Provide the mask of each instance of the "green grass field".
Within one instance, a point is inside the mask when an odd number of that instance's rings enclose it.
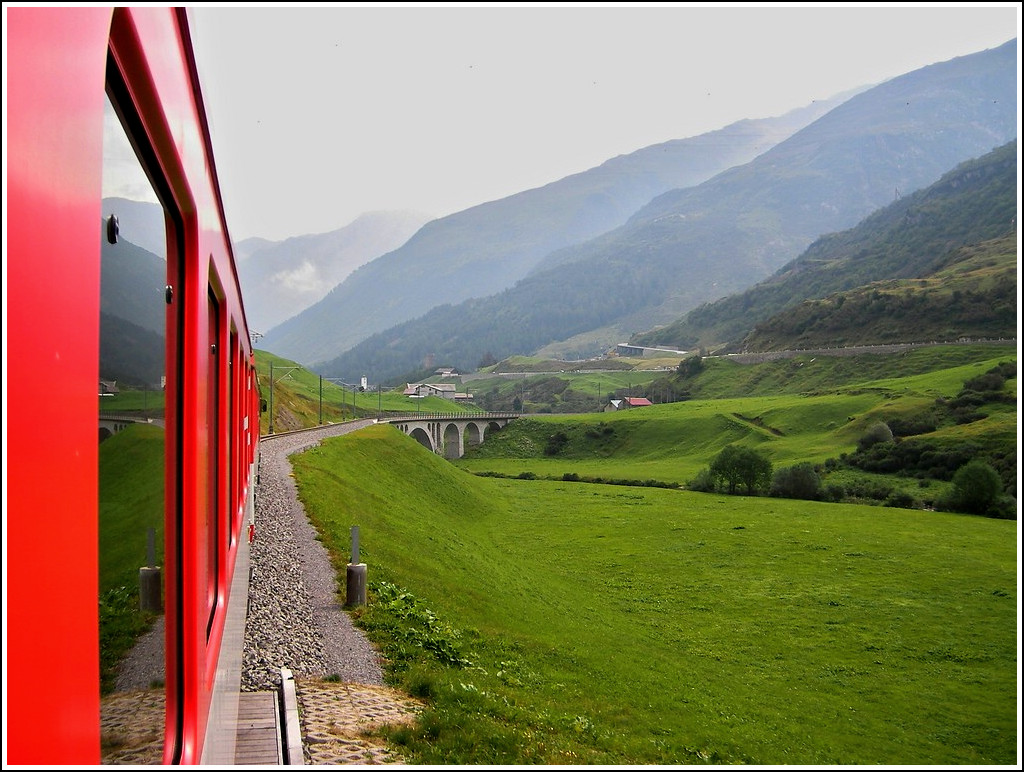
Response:
[[[677,490],[475,477],[432,454],[392,427],[378,426],[326,442],[294,459],[301,498],[343,572],[350,526],[358,524],[372,591],[370,606],[354,614],[389,659],[388,678],[430,704],[416,729],[392,731],[391,739],[413,763],[484,764],[1013,764],[1017,757],[1017,523],[942,513],[695,493]],[[706,412],[651,431],[703,445],[708,453],[733,429]],[[796,404],[788,403],[771,424],[790,431],[792,459],[817,445],[800,435]],[[850,408],[809,402],[805,413],[844,427]],[[629,463],[667,470],[679,465],[647,439],[648,459]],[[618,440],[637,436],[623,427]]]
[[[99,561],[101,682],[105,694],[113,689],[117,663],[153,622],[156,614],[140,611],[139,569],[147,565],[149,529],[154,534],[154,557],[157,565],[164,565],[164,430],[159,425],[133,424],[101,443],[99,449]]]

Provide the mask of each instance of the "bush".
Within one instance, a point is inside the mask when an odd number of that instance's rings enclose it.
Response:
[[[774,474],[771,487],[771,496],[794,499],[815,500],[821,498],[822,490],[821,479],[810,462],[803,462],[793,466],[779,469]]]
[[[841,502],[846,496],[846,490],[841,484],[828,484],[824,489],[823,496],[826,501],[835,502]]]
[[[863,451],[879,443],[889,443],[893,442],[893,432],[886,423],[880,421],[871,425],[858,442],[858,446],[859,450]]]
[[[716,489],[715,480],[709,469],[706,467],[698,473],[696,477],[687,484],[687,488],[692,491],[713,493]]]
[[[547,455],[556,455],[562,451],[568,442],[568,437],[563,431],[559,431],[549,437],[544,453]]]
[[[904,508],[908,509],[917,508],[917,501],[912,495],[904,491],[899,490],[895,490],[887,497],[884,503],[886,507]]]
[[[991,465],[979,458],[965,464],[957,470],[952,479],[952,489],[949,499],[950,506],[953,510],[975,514],[985,514],[1004,494],[1001,477]]]

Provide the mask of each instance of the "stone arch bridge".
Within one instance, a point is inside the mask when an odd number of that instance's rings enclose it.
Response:
[[[153,424],[163,427],[164,423],[163,417],[154,418],[133,413],[111,413],[99,412],[99,441],[101,442],[135,423],[144,423]]]
[[[459,458],[464,455],[466,448],[483,443],[488,433],[503,427],[510,421],[518,417],[518,413],[486,413],[480,414],[453,413],[449,414],[412,414],[401,416],[390,416],[377,419],[377,423],[389,423],[418,441],[429,450],[450,460]]]

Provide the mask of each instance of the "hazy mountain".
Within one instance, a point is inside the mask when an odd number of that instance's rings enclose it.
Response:
[[[747,164],[726,171],[701,185],[664,194],[636,213],[627,224],[589,242],[551,254],[528,278],[498,295],[438,309],[421,318],[371,338],[320,369],[333,375],[369,374],[380,380],[415,369],[427,354],[447,365],[471,369],[485,353],[496,357],[533,352],[551,343],[599,329],[620,329],[626,320],[635,332],[669,322],[699,304],[749,287],[798,255],[819,235],[850,227],[896,197],[930,184],[958,163],[985,153],[1017,136],[1016,40],[998,48],[924,68],[860,93]],[[619,341],[612,339],[595,342],[595,354]]]
[[[233,253],[236,260],[239,263],[243,262],[257,252],[274,246],[280,243],[267,239],[259,237],[250,237],[233,243]]]
[[[140,247],[154,255],[165,258],[166,252],[166,241],[164,211],[159,204],[151,202],[142,202],[116,197],[102,199],[103,216],[106,220],[113,213],[119,221],[120,238]]]
[[[345,227],[327,233],[294,237],[256,249],[238,261],[238,272],[244,298],[247,318],[251,329],[264,332],[316,303],[358,267],[401,246],[429,220],[429,216],[410,212],[370,212],[362,215]]]
[[[600,166],[544,186],[429,222],[402,247],[360,268],[313,307],[267,332],[261,345],[289,358],[310,363],[333,357],[369,335],[426,312],[435,306],[487,295],[512,285],[554,249],[583,241],[623,224],[637,209],[667,190],[697,184],[729,167],[746,162],[825,113],[846,95],[771,119],[743,121],[697,137],[666,142],[611,159]]]
[[[883,280],[928,276],[944,264],[950,251],[1016,232],[1018,145],[1013,141],[984,156],[961,164],[932,185],[884,207],[853,228],[819,238],[804,253],[768,279],[743,292],[697,308],[665,328],[635,336],[631,341],[639,345],[694,347],[710,347],[729,341],[738,341],[756,325],[797,304]],[[744,346],[775,347],[764,328],[757,337],[748,340]],[[792,328],[794,324],[777,321],[774,325]]]
[[[664,290],[661,298],[652,298],[645,318],[638,318],[636,330],[671,321],[699,303],[737,292],[769,275],[823,234],[851,227],[873,211],[933,181],[960,162],[984,154],[1016,137],[1017,119],[1016,40],[1001,47],[924,68],[889,81],[849,99],[823,117],[745,166],[733,168],[698,187],[666,193],[635,214],[627,225],[596,240],[552,255],[538,270],[577,262],[586,272],[640,270],[656,274]]]
[[[101,312],[121,318],[135,325],[159,334],[164,335],[166,306],[164,292],[167,281],[166,275],[167,267],[163,258],[127,240],[122,233],[116,244],[108,244],[104,232],[101,244]]]
[[[166,260],[125,239],[123,233],[143,234],[146,229],[135,225],[139,222],[153,222],[149,215],[154,211],[160,215],[160,208],[154,204],[145,204],[130,211],[123,207],[114,210],[123,226],[117,244],[108,244],[104,225],[101,238],[101,260],[100,377],[138,386],[159,384],[164,361]],[[106,207],[107,217],[112,210]]]

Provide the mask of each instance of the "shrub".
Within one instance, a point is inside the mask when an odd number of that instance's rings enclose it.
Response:
[[[568,437],[563,431],[559,431],[549,437],[544,453],[547,455],[556,455],[562,451],[568,442]]]
[[[711,473],[709,468],[706,467],[698,473],[696,477],[687,484],[687,488],[692,491],[703,492],[714,492],[716,488],[714,476]]]
[[[990,391],[999,391],[1003,389],[1006,379],[996,368],[986,373],[972,378],[965,382],[963,387],[965,391],[983,392]]]
[[[995,469],[985,461],[978,458],[965,464],[957,470],[953,477],[949,503],[954,510],[975,514],[984,514],[1004,493],[1001,477]]]
[[[803,462],[790,467],[781,468],[775,472],[772,480],[771,491],[772,496],[795,499],[816,500],[820,498],[822,493],[821,480],[811,463]]]
[[[903,508],[909,509],[917,508],[917,500],[910,494],[901,490],[895,490],[885,499],[884,506],[890,507]]]
[[[886,423],[880,421],[871,425],[858,442],[858,448],[863,451],[879,443],[887,443],[893,441],[893,432]]]
[[[826,501],[835,502],[840,502],[846,497],[846,490],[842,485],[833,483],[826,486],[823,491],[823,496]]]

